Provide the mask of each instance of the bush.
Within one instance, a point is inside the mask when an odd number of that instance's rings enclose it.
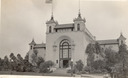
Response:
[[[76,61],[76,65],[73,66],[72,71],[71,69],[67,70],[67,73],[71,73],[71,72],[79,74],[82,72],[83,66],[84,66],[82,61],[80,60],[78,61]]]
[[[93,69],[89,66],[86,66],[84,69],[84,71],[89,72]]]
[[[92,71],[92,73],[96,73],[99,74],[103,72],[100,70],[96,70]]]
[[[76,61],[76,63],[75,67],[78,71],[78,72],[82,71],[83,67],[84,66],[82,61],[80,60],[78,61]]]
[[[32,64],[25,60],[24,63],[24,67],[23,68],[24,72],[33,72],[33,68]]]
[[[33,66],[32,69],[33,72],[39,72],[39,68],[38,68],[35,66]]]
[[[96,69],[90,66],[86,66],[83,71],[85,71],[87,73],[107,73],[108,72],[105,68],[103,69]]]
[[[45,73],[50,73],[51,71],[50,72],[50,67],[51,67],[55,64],[51,61],[47,61],[42,63],[41,63],[39,67],[40,71],[40,72]]]
[[[39,67],[41,63],[45,62],[45,61],[42,57],[38,57],[37,66],[38,67]]]
[[[24,68],[25,72],[33,72],[33,66],[28,67],[30,66],[25,66]]]

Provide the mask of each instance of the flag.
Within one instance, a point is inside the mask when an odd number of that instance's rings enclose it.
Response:
[[[52,2],[52,0],[46,0],[46,3],[51,4]]]

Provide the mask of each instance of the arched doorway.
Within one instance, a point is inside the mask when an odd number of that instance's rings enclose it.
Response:
[[[59,58],[60,62],[59,67],[61,68],[65,68],[69,67],[69,63],[71,59],[71,44],[69,40],[65,39],[64,39],[60,42],[59,47]]]

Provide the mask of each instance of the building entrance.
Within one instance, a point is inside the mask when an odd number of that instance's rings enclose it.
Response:
[[[69,62],[71,59],[71,45],[69,41],[70,40],[65,39],[61,41],[59,47],[59,51],[60,49],[59,54],[60,62],[59,63],[59,67],[64,68],[70,67],[69,66]]]
[[[65,68],[69,67],[69,60],[63,60],[63,68]]]

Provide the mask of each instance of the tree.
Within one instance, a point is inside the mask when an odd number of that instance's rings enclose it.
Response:
[[[35,48],[34,51],[34,53],[37,57],[38,52]]]
[[[18,61],[22,63],[23,61],[23,59],[21,55],[19,54],[17,54],[17,57]]]
[[[12,53],[11,52],[10,57],[11,69],[12,70],[16,70],[18,60],[17,62],[17,60],[14,54]]]
[[[90,43],[87,45],[87,47],[85,53],[90,54],[91,54],[95,53],[95,49],[94,44]]]
[[[105,52],[106,56],[106,61],[107,65],[106,63],[106,69],[108,70],[112,77],[115,76],[118,78],[127,78],[128,76],[127,77],[128,71],[128,59],[127,61],[128,57],[128,52],[125,44],[123,44],[119,46],[119,52],[115,52],[109,48],[108,50],[107,48]]]
[[[34,50],[33,54],[31,56],[32,60],[32,64],[35,66],[37,66],[38,58],[37,53],[38,55],[38,51],[36,50]]]
[[[14,54],[12,52],[10,55],[11,60],[16,63],[17,63],[17,60]]]
[[[78,71],[78,72],[82,71],[83,67],[84,66],[82,61],[80,60],[78,61],[76,61],[76,63],[75,67]]]
[[[119,56],[118,52],[116,52],[110,48],[106,48],[105,53],[105,58],[106,64],[105,68],[109,71],[107,72],[111,72],[112,71],[111,67],[112,67],[116,66],[114,65],[118,63],[118,54]]]
[[[86,49],[86,53],[88,54],[87,61],[87,68],[91,69],[87,71],[91,72],[89,73],[93,72],[91,73],[97,73],[104,72],[108,71],[106,69],[106,65],[108,65],[108,69],[110,65],[110,64],[114,62],[115,64],[114,60],[115,62],[115,57],[112,57],[112,59],[110,58],[112,55],[116,53],[116,52],[111,55],[112,50],[110,49],[111,50],[106,50],[106,52],[101,48],[99,43],[97,42],[93,43],[88,44],[87,48]],[[112,62],[110,62],[108,61],[112,60]],[[106,63],[108,62],[109,64]]]
[[[39,67],[41,63],[44,63],[44,59],[42,57],[38,57],[37,66]]]
[[[3,62],[3,64],[4,70],[8,70],[9,68],[9,64],[10,64],[7,56],[5,56]]]
[[[24,59],[24,60],[29,61],[29,53],[27,53]]]
[[[23,71],[29,72],[33,71],[32,68],[33,67],[31,63],[29,63],[29,54],[27,53],[24,59],[24,68],[25,70]]]
[[[2,70],[4,65],[4,63],[3,65],[4,60],[0,58],[0,70]]]
[[[101,72],[104,68],[105,69],[106,62],[103,60],[98,60],[93,62],[93,66],[92,67],[97,70],[101,70]]]
[[[95,56],[98,55],[99,56],[98,59],[103,58],[104,58],[104,54],[103,56],[104,53],[101,48],[98,42],[94,42],[96,43],[91,43],[87,45],[86,52],[84,52],[88,54],[87,61],[87,66],[89,66],[93,67],[94,61],[96,61],[96,60]]]
[[[94,60],[94,56],[95,50],[94,44],[90,43],[90,45],[89,43],[86,49],[86,53],[88,54],[87,61],[87,66],[91,66]]]
[[[119,46],[119,54],[120,58],[119,59],[119,63],[123,65],[119,65],[122,67],[119,67],[123,69],[119,72],[121,73],[122,71],[122,78],[127,78],[128,74],[127,76],[128,72],[128,59],[127,61],[128,57],[128,53],[126,44],[123,44]]]
[[[94,45],[96,50],[96,53],[99,54],[101,53],[101,48],[98,42],[97,41]]]
[[[91,54],[95,53],[99,54],[103,51],[102,50],[98,42],[94,42],[96,43],[90,43],[87,45],[86,52],[84,53]]]
[[[24,63],[23,59],[20,54],[17,54],[17,71],[21,71],[20,72],[24,71]]]

